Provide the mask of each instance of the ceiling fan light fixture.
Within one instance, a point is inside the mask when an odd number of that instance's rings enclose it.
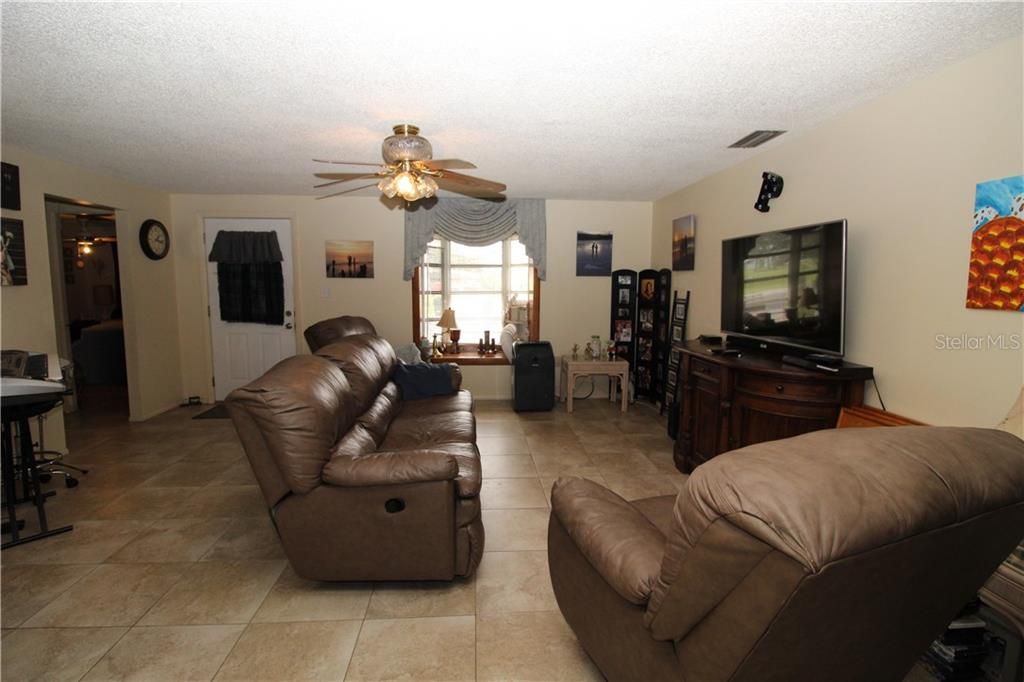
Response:
[[[419,128],[410,124],[402,124],[393,127],[394,134],[384,139],[382,146],[382,156],[386,163],[393,164],[404,162],[430,160],[432,156],[432,148],[430,142],[425,138],[418,135]]]

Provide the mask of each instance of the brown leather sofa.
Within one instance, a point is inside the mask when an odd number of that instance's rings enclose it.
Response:
[[[364,317],[346,315],[317,322],[304,330],[304,336],[310,349],[314,353],[324,347],[351,335],[364,334],[377,335],[376,329],[373,324]]]
[[[315,354],[290,357],[275,366],[259,379],[231,393],[225,401],[273,518],[289,562],[300,577],[321,580],[445,580],[472,574],[483,552],[484,532],[480,516],[481,472],[471,394],[462,389],[447,395],[411,401],[402,400],[398,386],[391,380],[397,361],[390,343],[374,335],[357,333],[322,348]],[[460,376],[455,368],[453,387],[457,390]]]
[[[589,655],[609,680],[758,681],[898,681],[1024,535],[1024,441],[1004,432],[982,429],[907,426],[890,428],[821,431],[732,451],[698,467],[676,495],[629,502],[585,479],[560,479],[553,488],[548,540],[550,572],[559,607]]]

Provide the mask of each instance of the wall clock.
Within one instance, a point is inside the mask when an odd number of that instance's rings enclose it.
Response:
[[[139,238],[142,250],[147,257],[153,260],[159,260],[165,257],[169,251],[170,243],[168,229],[159,221],[154,219],[150,219],[143,222],[140,229]]]

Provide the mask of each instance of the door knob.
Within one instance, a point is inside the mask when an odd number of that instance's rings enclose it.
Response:
[[[284,325],[286,329],[291,329],[293,328],[293,324],[289,322]]]

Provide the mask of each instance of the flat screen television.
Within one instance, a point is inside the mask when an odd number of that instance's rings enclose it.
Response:
[[[771,350],[775,345],[840,356],[844,354],[844,334],[847,225],[845,219],[725,240],[722,245],[722,281],[721,326],[723,333]]]

